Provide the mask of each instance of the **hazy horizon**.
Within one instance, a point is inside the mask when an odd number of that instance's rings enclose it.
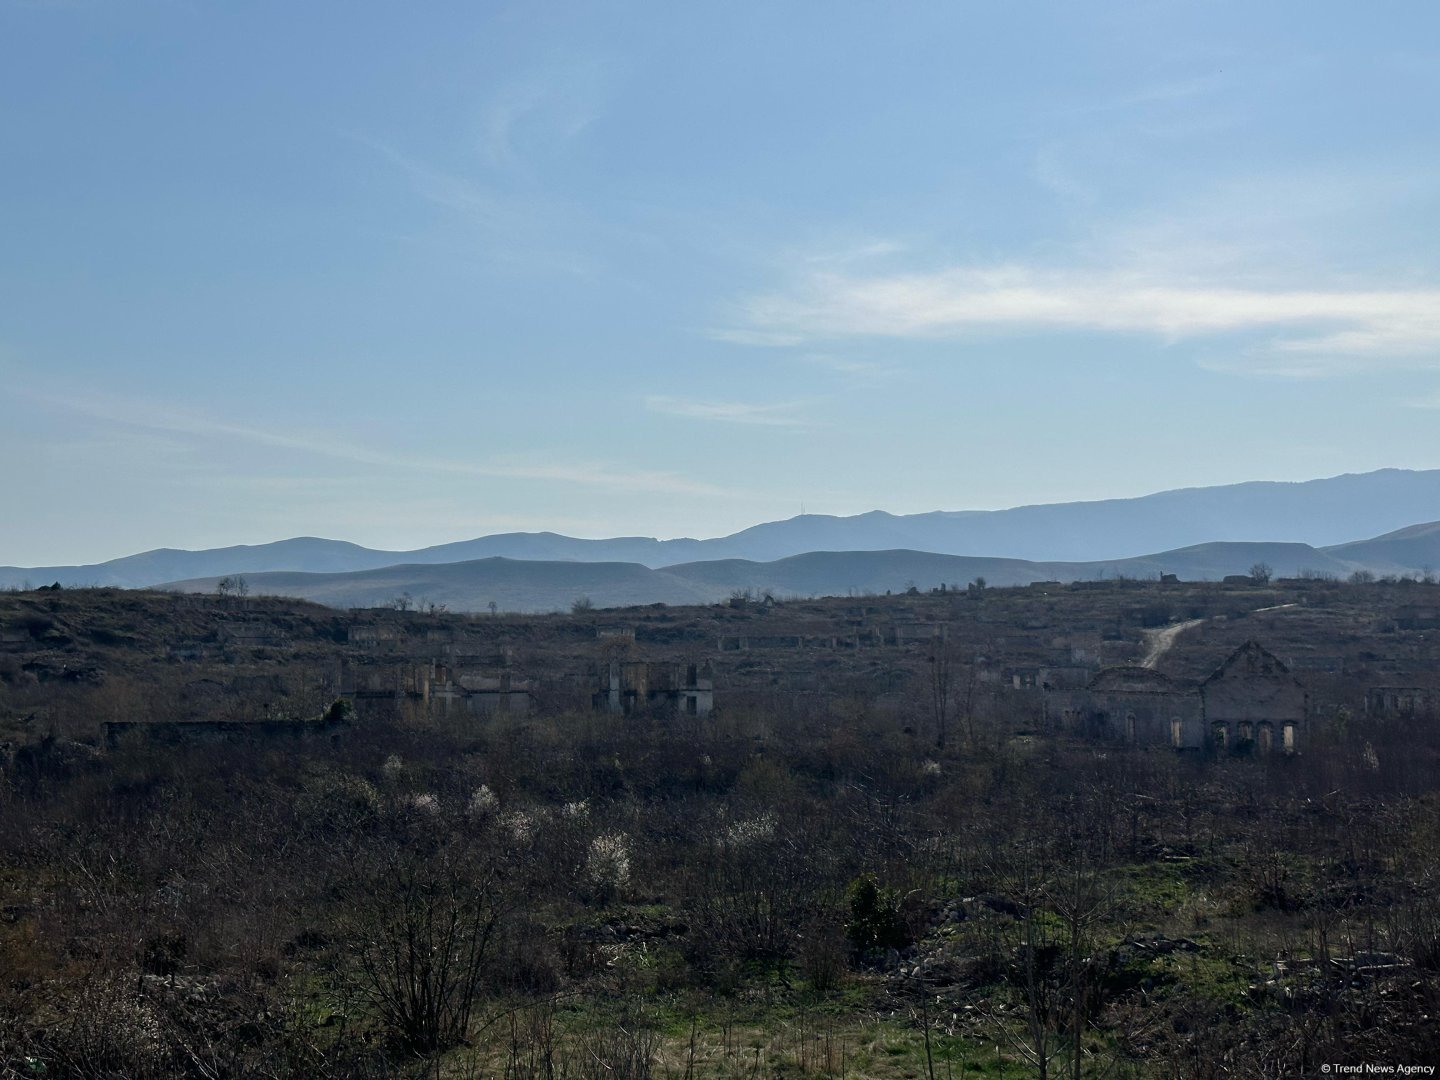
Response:
[[[832,515],[806,510],[804,514],[790,515],[766,521],[752,521],[729,533],[706,536],[698,535],[656,536],[633,532],[588,536],[547,529],[519,529],[445,537],[403,547],[388,547],[360,542],[352,537],[339,535],[295,534],[258,540],[236,540],[199,548],[187,548],[171,543],[158,544],[148,548],[63,562],[25,564],[0,560],[0,566],[41,569],[49,566],[98,564],[159,550],[198,551],[236,547],[261,547],[283,542],[301,540],[348,543],[372,550],[401,554],[461,543],[492,535],[558,535],[581,540],[639,539],[666,542],[695,540],[701,542],[722,539],[756,526],[795,520],[805,516],[848,518],[879,512],[901,517],[917,514],[944,513],[998,513],[1050,506],[1111,502],[1126,502],[1154,496],[1206,489],[1203,485],[1143,492],[1132,495],[1103,497],[1096,499],[1066,500],[1049,503],[1027,503],[996,507],[944,507],[898,514],[878,508],[844,515]],[[1365,474],[1344,473],[1333,477],[1314,477],[1293,481],[1275,481],[1259,478],[1214,487],[1233,487],[1242,485],[1275,483],[1300,485],[1323,480],[1336,480]],[[1391,525],[1382,528],[1332,541],[1336,543],[1367,539],[1391,531]],[[1405,519],[1405,525],[1428,524],[1428,510],[1418,506],[1414,520]],[[1388,468],[1374,471],[1412,473],[1426,470]],[[1253,541],[1257,537],[1234,535],[1231,539]],[[1129,556],[1152,554],[1137,547]],[[1234,532],[1226,523],[1216,523],[1225,526],[1220,532]],[[975,553],[1005,557],[999,552]],[[1110,558],[1128,557],[1117,555]]]

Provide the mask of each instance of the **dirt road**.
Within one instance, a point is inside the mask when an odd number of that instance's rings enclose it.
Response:
[[[1177,637],[1185,631],[1210,620],[1201,618],[1182,622],[1162,628],[1143,630],[1142,635],[1148,649],[1140,666],[1153,670],[1161,658],[1173,645]],[[1255,609],[1251,614],[1256,614],[1293,608],[1300,606],[1294,602]],[[1218,616],[1214,618],[1225,618]]]
[[[1176,638],[1184,631],[1208,621],[1207,619],[1195,619],[1156,629],[1143,630],[1142,634],[1146,642],[1147,650],[1141,666],[1150,669],[1155,668],[1159,660],[1173,645]]]

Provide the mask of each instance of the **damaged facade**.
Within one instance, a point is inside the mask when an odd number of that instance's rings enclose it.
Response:
[[[1207,677],[1197,681],[1176,678],[1142,667],[1111,668],[1100,672],[1084,689],[1047,693],[1047,712],[1062,725],[1094,736],[1147,745],[1165,745],[1181,750],[1296,752],[1303,744],[1309,707],[1308,694],[1283,662],[1252,640],[1238,648]]]
[[[1369,688],[1365,695],[1365,709],[1368,716],[1384,719],[1432,719],[1440,716],[1440,690],[1432,687],[1378,686]]]
[[[664,710],[691,716],[706,716],[712,711],[714,702],[713,675],[709,664],[667,664],[617,660],[611,662],[601,678],[601,685],[591,699],[596,710],[621,716],[647,711]]]
[[[457,668],[438,661],[404,664],[346,664],[341,675],[341,696],[351,700],[362,714],[377,703],[417,702],[446,715],[452,713],[528,715],[534,704],[531,681],[515,676],[508,670],[470,669]]]

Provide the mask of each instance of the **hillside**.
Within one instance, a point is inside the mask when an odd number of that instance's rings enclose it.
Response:
[[[1235,1076],[1312,1075],[1293,1047],[1327,1033],[1323,1059],[1434,1060],[1434,874],[1440,744],[1436,585],[1307,581],[1174,585],[1114,580],[1091,585],[515,616],[388,610],[337,611],[271,598],[69,589],[0,594],[0,764],[10,856],[0,888],[0,1004],[17,1076],[480,1076],[490,1061],[558,1059],[569,1077],[678,1075],[693,1054],[700,1078],[907,1080],[958,1060],[966,1076],[1033,1077],[1029,1061],[1001,1055],[1033,1007],[1013,980],[1043,942],[1058,987],[1094,1004],[1094,1046],[1121,1045],[1108,1075],[1207,1077],[1170,1066],[1230,1058]],[[413,966],[435,997],[435,941],[480,917],[496,942],[475,991],[484,1019],[440,1069],[399,1047],[400,1021],[377,1007],[375,955]],[[1175,748],[1173,709],[1197,718],[1194,685],[1243,655],[1260,665],[1235,683],[1282,724],[1279,748],[1213,717],[1204,745]],[[1164,720],[1154,739],[1101,728],[1115,679],[1167,687],[1116,703]],[[851,556],[824,553],[757,566],[798,579]],[[612,1070],[592,1063],[630,1028],[646,1038]],[[1188,1042],[1123,1044],[1133,1018]],[[863,906],[882,913],[889,938],[854,940]],[[203,1049],[203,1071],[153,1046]],[[1066,929],[1069,913],[1094,911],[1086,941]],[[538,565],[491,560],[458,566],[493,573]],[[749,569],[715,561],[697,565],[728,582]],[[1169,643],[1152,671],[1134,667],[1162,635]],[[1312,960],[1319,911],[1332,959]],[[511,1080],[563,1075],[542,1067],[513,1069]],[[1295,753],[1282,733],[1301,720]]]
[[[1338,559],[1357,564],[1380,573],[1402,573],[1418,569],[1423,571],[1440,567],[1440,521],[1410,526],[1369,540],[1356,541],[1327,548],[1325,553]]]

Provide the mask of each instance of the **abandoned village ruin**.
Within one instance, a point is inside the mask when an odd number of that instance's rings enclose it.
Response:
[[[843,703],[884,716],[914,739],[972,738],[978,725],[1020,733],[1062,732],[1088,741],[1204,755],[1288,755],[1312,748],[1316,732],[1349,715],[1401,723],[1423,722],[1440,713],[1440,684],[1430,646],[1440,615],[1415,586],[1366,586],[1296,580],[1271,584],[1126,582],[812,600],[735,599],[727,604],[693,608],[652,607],[549,616],[471,616],[371,609],[343,612],[260,597],[160,596],[142,602],[170,609],[177,629],[157,650],[143,677],[172,688],[166,710],[124,711],[105,720],[105,736],[174,740],[342,733],[346,724],[412,720],[456,726],[586,713],[674,718],[678,722],[776,710],[804,716]],[[87,684],[109,665],[103,645],[82,646],[96,612],[79,593],[62,593],[45,602],[48,620],[60,619],[74,644],[57,653],[18,629],[2,645],[42,678]],[[1157,661],[1156,635],[1168,643]]]

